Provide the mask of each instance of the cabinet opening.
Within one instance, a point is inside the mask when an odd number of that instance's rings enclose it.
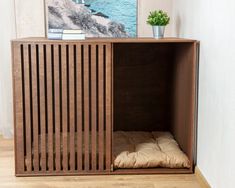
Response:
[[[117,43],[113,45],[113,131],[113,161],[115,169],[149,168],[186,169],[192,171],[193,167],[194,133],[194,123],[196,87],[195,80],[196,70],[195,51],[195,47],[194,43],[190,42],[186,43]]]

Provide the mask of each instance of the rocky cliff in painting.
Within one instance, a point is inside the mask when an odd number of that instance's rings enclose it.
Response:
[[[129,37],[127,33],[123,24],[115,22],[109,19],[108,16],[100,12],[95,12],[95,10],[90,10],[89,7],[84,4],[77,4],[71,0],[48,0],[48,25],[49,29],[53,28],[74,29],[80,29],[85,32],[87,37]]]

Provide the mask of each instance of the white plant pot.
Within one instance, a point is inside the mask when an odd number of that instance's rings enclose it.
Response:
[[[157,39],[162,38],[164,37],[165,27],[166,26],[152,26],[153,30],[153,34],[154,38],[159,38]]]

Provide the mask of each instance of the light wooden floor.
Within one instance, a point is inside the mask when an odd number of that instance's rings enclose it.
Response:
[[[15,188],[28,188],[35,187],[42,188],[53,187],[60,188],[64,187],[89,188],[115,188],[119,187],[124,188],[201,188],[199,181],[195,175],[138,175],[134,176],[132,175],[116,176],[94,176],[56,177],[50,177],[16,178],[14,175],[14,159],[13,144],[13,140],[9,140],[3,139],[0,135],[0,188],[10,187]]]

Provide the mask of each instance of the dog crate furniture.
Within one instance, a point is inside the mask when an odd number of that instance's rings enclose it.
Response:
[[[197,41],[186,39],[171,38],[158,40],[149,38],[127,39],[90,39],[82,41],[55,41],[42,38],[28,38],[12,40],[13,68],[13,79],[15,146],[15,176],[60,175],[111,174],[143,174],[166,173],[192,173],[195,165],[196,147],[197,91],[198,70],[197,51]],[[161,143],[153,137],[153,134],[171,133],[176,141],[172,141],[178,148],[177,143],[189,162],[189,166],[171,167],[154,166],[137,168],[120,168],[114,165],[116,148],[119,144],[117,135],[126,134],[128,139],[133,135],[150,135],[150,140],[157,144]],[[133,151],[140,147],[142,143],[136,143]]]

